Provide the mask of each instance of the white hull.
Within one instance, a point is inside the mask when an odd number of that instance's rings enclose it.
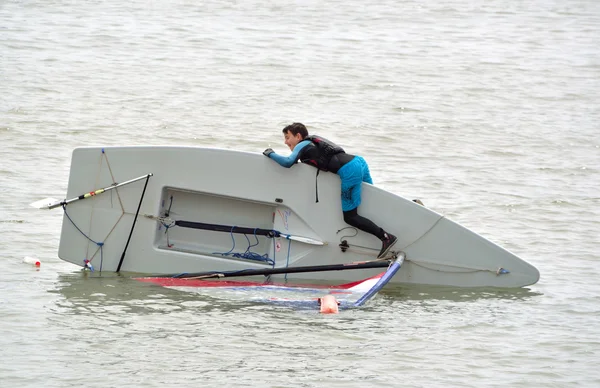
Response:
[[[122,258],[121,271],[151,274],[171,274],[189,272],[241,270],[251,268],[271,268],[271,264],[219,254],[231,251],[235,240],[234,254],[248,250],[275,260],[275,267],[337,264],[373,259],[380,247],[380,240],[361,231],[354,238],[352,229],[339,230],[348,227],[342,219],[339,176],[322,172],[318,178],[319,203],[315,202],[315,169],[303,164],[286,170],[261,154],[192,147],[111,147],[103,149],[90,147],[74,149],[67,198],[73,197],[151,173],[130,242],[127,243],[146,180],[141,180],[89,198],[73,202],[65,207],[72,222],[64,216],[59,251],[60,259],[79,265],[89,258],[97,271],[116,271]],[[391,282],[469,287],[485,286],[500,287],[521,287],[535,283],[540,278],[537,269],[511,253],[465,228],[420,205],[371,185],[363,184],[363,203],[358,211],[400,238],[394,249],[406,252],[406,262]],[[195,229],[177,226],[167,229],[157,218],[164,215],[171,208],[166,223],[175,220],[253,228],[270,229],[327,243],[318,245],[284,239]],[[376,275],[381,269],[287,274],[287,280],[349,282]],[[373,251],[353,248],[343,253],[338,245],[343,238],[351,245],[373,247]],[[104,243],[101,250],[74,227],[73,223],[92,240]],[[510,273],[497,274],[501,267]],[[273,280],[283,279],[285,275],[276,275]]]

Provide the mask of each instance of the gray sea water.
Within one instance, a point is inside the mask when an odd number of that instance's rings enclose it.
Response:
[[[5,387],[227,386],[306,387],[572,387],[600,387],[600,262],[600,3],[595,0],[485,1],[481,0],[401,1],[184,1],[28,1],[0,0],[0,386]],[[537,267],[542,274],[538,285],[514,290],[407,287],[381,293],[366,308],[330,316],[241,300],[189,294],[143,285],[123,277],[90,278],[57,257],[62,213],[32,209],[27,204],[45,197],[65,198],[72,148],[89,145],[162,144],[208,146],[260,152],[269,146],[285,152],[280,128],[294,121],[304,122],[313,131],[368,159],[376,185],[408,198],[421,198],[426,205],[509,249]],[[36,256],[42,263],[39,270],[22,262],[25,256]]]

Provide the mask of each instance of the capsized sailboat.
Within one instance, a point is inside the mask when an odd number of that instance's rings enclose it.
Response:
[[[63,260],[100,271],[131,272],[149,274],[163,274],[209,272],[283,270],[270,276],[273,281],[290,281],[296,283],[326,282],[335,283],[356,281],[376,275],[380,269],[373,267],[350,271],[292,271],[298,267],[334,266],[359,261],[373,261],[380,247],[379,240],[344,223],[341,212],[338,175],[325,173],[318,176],[318,202],[315,201],[314,169],[302,164],[288,170],[269,162],[262,154],[210,148],[165,146],[133,146],[129,147],[87,147],[74,149],[66,199],[61,201],[43,200],[35,204],[44,208],[61,207],[64,212],[58,255]],[[391,279],[391,283],[443,285],[465,287],[521,287],[537,283],[540,275],[536,268],[500,246],[424,206],[363,182],[363,200],[360,213],[377,221],[379,225],[399,238],[394,249],[405,252],[407,258],[401,271]]]

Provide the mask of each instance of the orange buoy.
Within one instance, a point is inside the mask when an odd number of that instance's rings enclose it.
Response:
[[[327,314],[335,314],[339,313],[339,303],[333,295],[326,295],[326,296],[319,298],[320,309],[320,313]]]

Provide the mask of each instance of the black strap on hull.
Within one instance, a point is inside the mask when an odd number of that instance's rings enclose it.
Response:
[[[232,233],[254,235],[260,235],[270,237],[277,237],[281,234],[278,231],[270,229],[253,228],[224,225],[204,223],[179,220],[175,221],[175,225],[182,227],[189,228]]]

